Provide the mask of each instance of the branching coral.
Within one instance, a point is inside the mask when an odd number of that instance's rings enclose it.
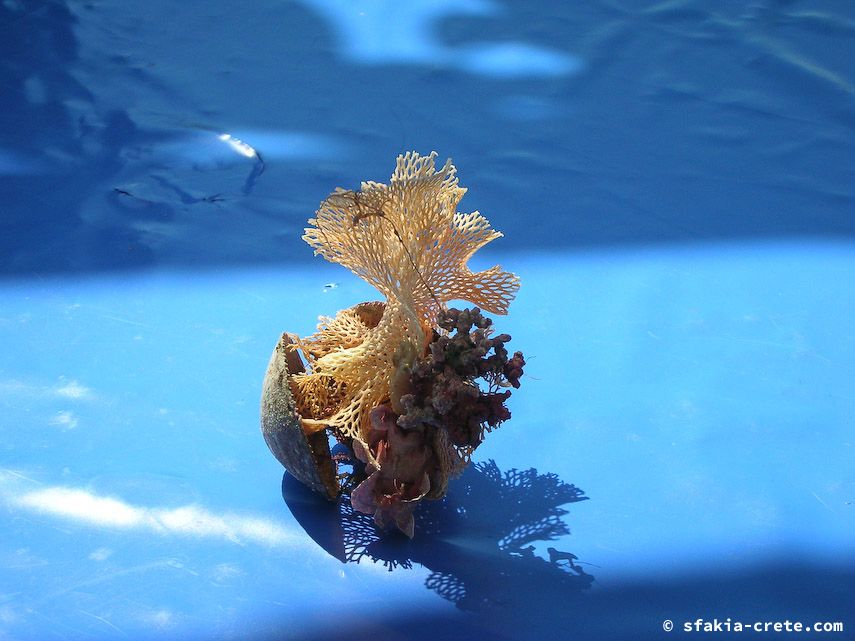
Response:
[[[362,303],[328,318],[321,318],[316,334],[293,342],[308,363],[309,371],[287,373],[294,406],[306,437],[325,429],[350,446],[365,466],[365,478],[352,493],[353,508],[374,514],[378,525],[393,523],[410,537],[413,533],[412,509],[420,499],[444,496],[449,478],[459,473],[486,433],[511,416],[504,404],[510,393],[507,387],[518,387],[524,360],[518,351],[510,360],[504,346],[511,338],[505,335],[492,336],[491,321],[481,315],[480,309],[504,315],[519,286],[519,278],[497,266],[473,274],[466,265],[476,251],[501,235],[477,212],[462,214],[456,209],[466,190],[460,187],[450,160],[437,170],[435,152],[425,157],[413,152],[399,156],[389,184],[363,182],[359,191],[337,190],[322,202],[303,238],[323,257],[346,267],[378,289],[386,301]],[[446,308],[450,300],[467,300],[479,306],[462,311]]]
[[[501,387],[518,386],[525,360],[519,351],[509,360],[504,345],[511,337],[505,334],[490,339],[491,320],[482,316],[478,308],[464,310],[449,309],[439,313],[437,322],[440,328],[455,327],[455,337],[435,335],[426,356],[413,359],[399,386],[393,386],[390,404],[377,406],[371,413],[371,430],[366,444],[354,440],[355,455],[365,464],[368,477],[351,495],[354,508],[374,515],[380,527],[392,522],[412,537],[414,505],[422,498],[441,498],[445,493],[449,478],[461,472],[471,453],[482,442],[484,434],[511,417],[504,403],[512,392],[498,392]],[[483,379],[488,387],[483,391],[476,379]]]
[[[439,327],[456,334],[439,336],[431,345],[427,357],[418,361],[411,371],[410,379],[411,383],[410,393],[400,396],[401,410],[398,425],[409,430],[422,430],[428,427],[439,427],[446,430],[452,443],[464,451],[474,450],[483,440],[484,434],[511,417],[504,403],[511,395],[510,390],[498,391],[505,386],[519,387],[519,379],[525,362],[521,352],[516,352],[510,361],[504,345],[512,338],[505,333],[492,338],[489,331],[493,321],[482,316],[477,307],[471,310],[451,309],[440,313],[438,320]],[[483,379],[487,386],[486,392],[476,383],[476,379]]]

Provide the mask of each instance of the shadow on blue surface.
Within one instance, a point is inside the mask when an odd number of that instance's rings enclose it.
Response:
[[[3,204],[0,274],[75,273],[159,265],[191,267],[305,260],[299,233],[320,200],[336,186],[352,188],[362,179],[386,180],[395,154],[411,148],[455,157],[465,184],[477,186],[463,208],[481,210],[522,249],[803,236],[853,237],[851,124],[855,119],[851,73],[851,4],[801,10],[787,3],[712,5],[698,1],[601,3],[496,2],[420,3],[396,7],[394,31],[380,5],[358,8],[320,0],[245,7],[236,15],[231,3],[216,2],[169,11],[180,39],[157,27],[165,9],[156,3],[123,6],[17,0],[0,5],[0,193]],[[229,150],[218,134],[243,128],[256,157]],[[252,48],[230,34],[240,28],[251,34]]]
[[[303,486],[286,472],[282,485],[283,496],[291,511],[310,536],[329,553],[343,562],[380,562],[391,571],[398,567],[410,568],[415,562],[431,570],[425,585],[463,610],[477,611],[506,606],[523,595],[543,590],[569,595],[589,587],[594,579],[577,564],[575,555],[548,547],[549,561],[536,556],[533,543],[552,540],[570,533],[562,518],[567,513],[561,505],[587,500],[582,491],[550,474],[539,474],[534,470],[501,472],[493,461],[472,465],[451,486],[447,497],[440,501],[426,501],[417,512],[416,536],[412,541],[397,533],[380,535],[370,516],[354,512],[346,495],[338,504],[330,504]]]
[[[445,500],[426,504],[419,513],[414,541],[398,535],[379,536],[370,517],[353,512],[346,497],[338,505],[325,502],[285,473],[282,486],[283,496],[296,519],[319,545],[342,562],[382,562],[391,571],[417,563],[432,571],[424,585],[466,612],[456,616],[410,612],[374,621],[354,619],[340,622],[339,628],[301,637],[308,639],[428,640],[465,638],[536,639],[600,638],[611,639],[668,638],[661,625],[667,620],[675,624],[674,634],[685,634],[684,626],[700,618],[706,621],[753,623],[799,621],[806,625],[838,621],[855,597],[855,573],[852,569],[802,565],[797,557],[750,569],[726,568],[716,574],[605,586],[588,591],[595,579],[578,565],[575,555],[548,547],[549,560],[536,556],[531,542],[544,541],[570,532],[561,519],[567,512],[557,506],[586,499],[578,489],[550,475],[540,475],[534,470],[501,473],[493,461],[470,467]]]
[[[515,599],[498,607],[458,616],[412,613],[373,621],[351,618],[339,621],[337,627],[314,634],[308,633],[299,637],[308,641],[324,639],[335,641],[374,639],[381,641],[429,641],[459,639],[502,639],[517,641],[524,639],[564,641],[568,639],[658,639],[681,638],[688,632],[684,626],[702,619],[706,622],[741,622],[747,626],[769,622],[799,622],[806,626],[843,621],[845,633],[851,625],[851,620],[841,619],[841,613],[849,613],[855,592],[855,572],[850,568],[806,566],[795,560],[783,560],[779,563],[744,571],[728,571],[661,583],[640,583],[610,587],[595,594],[576,594],[544,588],[519,594]],[[717,638],[790,638],[812,634],[746,630],[741,633],[724,629],[711,635]],[[670,633],[663,631],[664,621],[671,621],[675,626]],[[846,638],[839,633],[824,636]],[[288,638],[271,636],[264,639]]]
[[[797,556],[747,568],[728,567],[724,558],[719,572],[602,586],[577,563],[577,556],[547,547],[548,560],[535,555],[533,544],[570,533],[562,519],[568,512],[558,506],[588,499],[581,491],[550,474],[540,475],[534,470],[501,472],[493,461],[472,466],[451,487],[445,500],[426,503],[417,514],[416,538],[411,541],[398,534],[379,535],[371,517],[354,512],[345,496],[337,505],[324,500],[285,473],[282,484],[283,498],[297,520],[321,547],[343,562],[381,562],[390,572],[416,563],[432,571],[424,585],[457,606],[459,614],[386,613],[384,620],[360,620],[353,617],[332,629],[300,637],[307,639],[372,639],[393,641],[474,638],[567,640],[571,638],[610,639],[669,638],[662,626],[666,619],[674,624],[673,634],[682,635],[697,621],[750,625],[791,621],[809,625],[839,622],[855,598],[855,573],[852,568],[803,564]],[[746,635],[723,626],[716,636],[741,638]],[[762,635],[778,638],[772,630]]]

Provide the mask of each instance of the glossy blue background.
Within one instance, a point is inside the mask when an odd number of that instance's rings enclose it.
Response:
[[[668,638],[696,619],[843,621],[850,637],[855,597],[855,394],[853,146],[855,11],[849,2],[630,2],[560,3],[481,0],[390,2],[114,3],[7,1],[0,15],[0,639],[233,639]],[[461,207],[480,210],[506,235],[473,259],[475,269],[500,262],[524,283],[508,317],[494,319],[529,360],[523,387],[510,401],[514,417],[479,448],[474,466],[442,502],[423,509],[414,542],[376,534],[346,510],[318,502],[285,479],[258,432],[258,396],[268,357],[281,331],[310,334],[318,317],[378,295],[344,270],[313,257],[300,237],[306,219],[331,188],[389,178],[396,154],[410,149],[453,157],[468,193]],[[573,554],[580,572],[551,560],[549,548]]]

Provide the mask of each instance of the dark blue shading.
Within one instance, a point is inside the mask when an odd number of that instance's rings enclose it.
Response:
[[[282,483],[283,498],[294,516],[312,538],[330,554],[347,563],[380,563],[391,570],[398,567],[408,568],[417,563],[431,570],[425,585],[464,611],[479,611],[502,607],[532,593],[547,589],[570,594],[589,588],[594,578],[579,565],[575,555],[549,547],[547,560],[536,555],[534,544],[552,541],[571,532],[563,518],[568,512],[560,506],[588,499],[580,489],[559,480],[554,474],[539,474],[534,470],[501,472],[494,461],[472,465],[451,486],[446,498],[439,501],[425,501],[416,512],[416,536],[411,540],[397,532],[381,532],[374,526],[373,517],[355,512],[346,493],[335,505],[312,493],[286,473]]]
[[[444,58],[360,61],[347,54],[347,44],[312,4],[251,5],[234,14],[232,3],[211,3],[173,13],[170,26],[181,38],[164,38],[156,27],[158,6],[140,6],[120,11],[97,4],[17,0],[0,6],[0,129],[2,136],[0,274],[80,272],[164,265],[192,267],[306,260],[309,254],[299,238],[305,220],[333,187],[354,188],[361,179],[387,180],[395,154],[411,149],[454,157],[471,192],[463,208],[481,210],[509,237],[502,249],[550,249],[784,238],[852,238],[855,88],[850,60],[855,58],[852,3],[704,3],[700,1],[565,3],[503,1],[479,15],[449,14],[426,26]],[[186,160],[177,151],[191,134],[238,130],[300,132],[334,141],[330,146],[311,141],[299,150],[256,145],[264,164],[235,158],[224,165]],[[521,44],[573,62],[563,69],[504,74],[466,63],[467,57]],[[88,34],[89,59],[80,60],[80,33]]]

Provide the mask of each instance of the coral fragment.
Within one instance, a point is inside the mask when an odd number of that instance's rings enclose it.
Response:
[[[505,347],[510,335],[493,335],[492,322],[481,310],[504,315],[519,286],[519,278],[497,266],[473,273],[466,264],[478,249],[501,236],[479,212],[461,213],[456,210],[466,190],[459,186],[455,168],[450,160],[437,169],[435,151],[426,157],[410,151],[399,157],[389,183],[363,182],[358,192],[338,189],[323,201],[302,237],[320,256],[346,267],[379,290],[385,301],[361,303],[320,320],[315,334],[293,341],[290,350],[303,354],[309,371],[293,370],[287,380],[303,437],[320,437],[328,432],[352,449],[363,475],[354,472],[350,496],[353,509],[373,515],[377,526],[393,525],[412,538],[414,525],[413,510],[421,499],[444,497],[449,479],[459,475],[486,434],[511,416],[504,403],[519,384],[525,362],[520,351],[509,358]],[[461,310],[446,307],[450,300],[466,300],[477,306]]]

